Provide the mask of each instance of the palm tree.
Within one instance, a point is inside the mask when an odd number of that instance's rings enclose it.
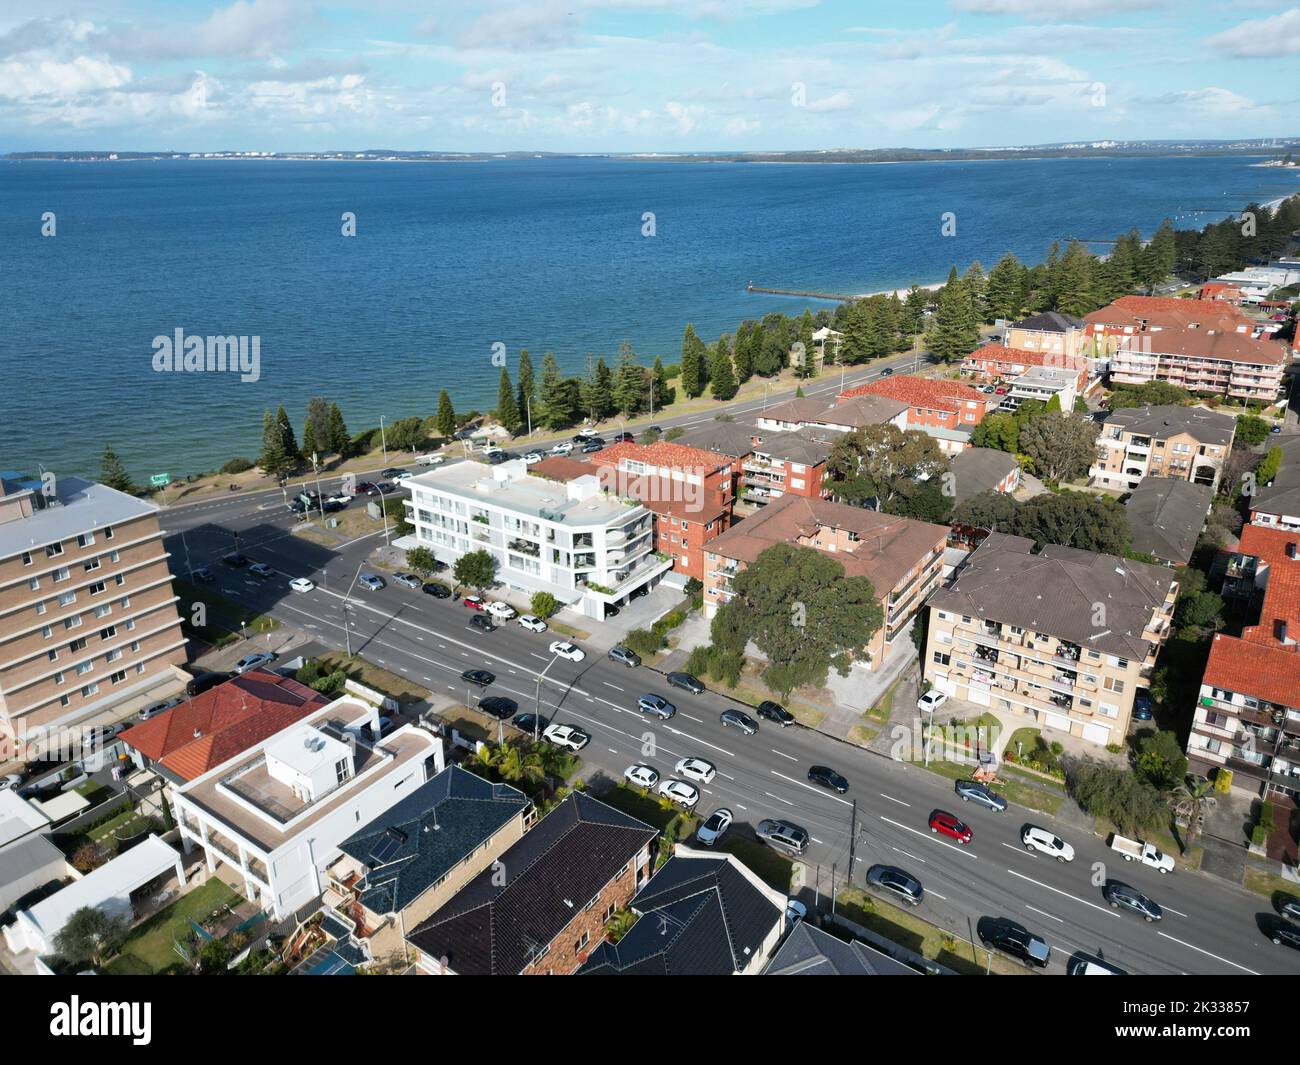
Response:
[[[502,779],[508,782],[515,783],[525,782],[531,784],[539,783],[546,776],[540,755],[534,750],[525,750],[519,746],[506,743],[501,746],[496,765]]]
[[[1179,809],[1186,806],[1188,810],[1187,846],[1190,847],[1198,829],[1203,807],[1206,799],[1213,786],[1207,778],[1199,776],[1189,776],[1173,791]]]

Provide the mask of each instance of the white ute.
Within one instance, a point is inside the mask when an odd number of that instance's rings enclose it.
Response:
[[[1109,842],[1109,846],[1121,854],[1126,861],[1137,861],[1155,868],[1162,873],[1172,872],[1175,868],[1175,861],[1153,845],[1139,840],[1131,840],[1114,832]]]

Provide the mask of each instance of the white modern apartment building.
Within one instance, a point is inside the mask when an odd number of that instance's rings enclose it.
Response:
[[[533,475],[521,459],[493,466],[467,461],[413,477],[402,483],[411,491],[407,515],[416,532],[395,542],[396,547],[428,546],[439,560],[450,564],[471,551],[486,550],[497,560],[497,580],[507,587],[528,594],[544,591],[589,617],[603,618],[606,605],[622,604],[636,589],[655,582],[672,567],[672,559],[656,552],[652,512],[640,503],[603,491],[597,472],[564,482]]]
[[[349,694],[175,790],[174,807],[184,850],[201,847],[212,872],[222,863],[242,877],[245,895],[279,920],[321,895],[327,884],[325,869],[342,855],[338,845],[445,768],[443,742],[420,725],[405,725],[379,740],[379,707]]]

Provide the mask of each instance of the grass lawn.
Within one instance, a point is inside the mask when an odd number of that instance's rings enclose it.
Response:
[[[321,665],[326,673],[341,669],[358,682],[392,697],[404,704],[428,700],[431,693],[426,689],[396,674],[375,665],[356,655],[349,658],[345,653],[333,652],[320,658]]]
[[[868,747],[877,734],[879,730],[862,724],[858,724],[851,727],[846,737],[849,742],[862,747]]]
[[[87,800],[93,806],[104,800],[108,792],[106,787],[92,780],[87,780],[76,786],[73,790]]]
[[[1137,838],[1154,845],[1174,859],[1178,868],[1199,869],[1204,849],[1194,845],[1187,854],[1183,855],[1178,842],[1169,830],[1149,829],[1141,832]],[[1134,838],[1128,829],[1120,829],[1107,819],[1099,817],[1095,823],[1095,831],[1105,841],[1111,834],[1116,832],[1129,838]]]
[[[132,809],[128,807],[119,814],[104,823],[89,830],[86,834],[96,842],[114,846],[119,839],[128,839],[148,829],[150,823],[149,818],[142,816]]]
[[[576,640],[580,641],[589,639],[592,633],[573,627],[550,618],[547,623],[549,628],[567,637],[571,640]]]
[[[159,974],[172,969],[182,972],[189,972],[183,960],[173,949],[173,943],[178,940],[183,942],[190,932],[190,920],[200,920],[216,909],[241,898],[218,878],[212,878],[147,920],[132,932],[116,958],[104,967],[107,975],[132,975]]]
[[[1000,781],[993,789],[1012,804],[1054,815],[1058,812],[1065,799],[1064,793],[1046,790],[1051,785],[1046,782],[1040,788],[1024,777],[1014,778],[1005,766],[998,770]],[[922,761],[914,764],[951,780],[970,779],[974,768],[972,765],[932,759],[927,768]]]
[[[1248,863],[1243,883],[1246,889],[1271,899],[1278,894],[1292,898],[1300,898],[1300,885],[1275,874],[1268,868],[1255,863]]]
[[[839,893],[836,910],[847,919],[929,959],[965,975],[983,975],[989,966],[995,975],[1025,975],[1030,971],[1024,966],[994,953],[990,964],[988,953],[984,949],[918,917],[914,912],[900,908],[856,888],[848,888]]]

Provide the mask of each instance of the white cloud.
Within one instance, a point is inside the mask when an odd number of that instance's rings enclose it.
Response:
[[[950,6],[959,11],[976,14],[991,15],[1021,15],[1044,21],[1056,21],[1074,18],[1093,18],[1123,12],[1164,7],[1170,0],[1056,0],[1048,6],[1040,0],[951,0]]]
[[[1245,21],[1230,29],[1208,39],[1208,45],[1221,53],[1238,58],[1273,58],[1291,55],[1300,55],[1300,7],[1294,7],[1272,17]]]
[[[807,103],[806,108],[810,112],[819,113],[845,111],[852,108],[854,101],[852,95],[845,91],[841,91],[828,96]]]

